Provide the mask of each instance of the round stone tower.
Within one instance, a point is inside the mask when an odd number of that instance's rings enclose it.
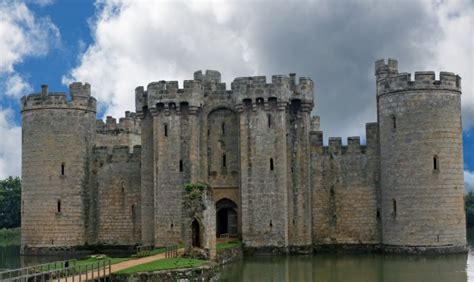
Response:
[[[381,188],[381,203],[383,243],[387,251],[398,252],[464,252],[466,248],[465,218],[463,200],[464,187],[463,176],[461,111],[461,78],[453,73],[441,72],[439,80],[435,80],[435,72],[415,72],[415,79],[411,81],[409,73],[398,73],[397,60],[389,59],[386,65],[383,59],[375,63],[380,140]]]
[[[22,125],[22,247],[23,253],[41,253],[53,250],[62,249],[87,244],[86,232],[88,213],[88,197],[89,165],[92,148],[95,136],[96,100],[90,96],[90,84],[74,83],[70,85],[70,99],[63,93],[48,93],[47,85],[43,85],[41,93],[32,94],[21,99]]]

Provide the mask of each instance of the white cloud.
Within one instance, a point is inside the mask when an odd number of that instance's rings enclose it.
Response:
[[[445,70],[460,73],[463,77],[463,88],[464,130],[470,129],[469,115],[474,121],[474,100],[472,93],[472,43],[472,23],[470,23],[472,7],[467,0],[456,5],[446,1],[428,2],[424,0],[406,2],[354,1],[345,2],[320,0],[291,2],[245,1],[213,2],[191,1],[184,3],[168,1],[143,1],[97,0],[99,10],[91,25],[93,32],[94,41],[80,57],[79,65],[62,78],[65,84],[75,80],[90,82],[95,96],[108,107],[107,114],[121,116],[125,110],[134,110],[134,87],[158,80],[181,80],[191,78],[193,71],[200,69],[216,69],[221,71],[224,80],[229,83],[236,76],[263,74],[269,76],[273,74],[295,72],[300,75],[312,77],[316,84],[316,113],[320,115],[325,136],[349,136],[355,134],[364,134],[364,123],[376,120],[373,67],[374,60],[383,57],[394,57],[400,60],[401,71],[434,70]]]
[[[11,1],[7,0],[0,2],[0,55],[0,75],[3,73],[9,73],[14,71],[14,65],[22,62],[26,57],[35,56],[41,56],[46,55],[52,43],[56,44],[60,38],[60,34],[58,29],[51,21],[49,17],[44,17],[38,18],[31,12],[25,4],[19,1]]]
[[[21,173],[21,127],[14,125],[13,118],[13,111],[10,109],[4,109],[0,108],[0,134],[3,138],[0,138],[0,180],[9,176],[19,176]]]
[[[20,97],[26,94],[27,93],[32,91],[31,87],[19,74],[15,73],[9,76],[8,75],[5,85],[6,92],[4,93],[8,96],[16,97]]]
[[[47,6],[52,4],[56,1],[54,0],[29,0],[29,2],[36,4],[40,6]]]
[[[464,130],[468,130],[474,126],[474,2],[467,0],[459,0],[457,1],[444,1],[437,5],[433,5],[432,8],[437,15],[439,20],[443,37],[434,48],[436,48],[437,54],[436,59],[431,65],[440,70],[452,71],[458,73],[462,78],[462,83],[463,93],[462,97],[463,115],[463,124]]]
[[[12,175],[17,176],[21,174],[21,128],[16,125],[13,117],[14,111],[10,108],[5,108],[1,106],[8,104],[12,101],[16,102],[18,97],[25,94],[31,90],[30,86],[24,75],[15,71],[15,66],[22,63],[27,57],[38,57],[46,55],[52,46],[55,46],[60,41],[60,34],[57,28],[51,21],[49,17],[37,17],[28,7],[24,2],[15,0],[0,0],[0,136],[0,178]],[[36,1],[40,4],[46,5],[48,1]]]

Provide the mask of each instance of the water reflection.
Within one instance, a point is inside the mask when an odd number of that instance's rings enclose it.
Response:
[[[333,281],[337,282],[348,281],[362,282],[385,281],[467,281],[466,264],[467,255],[459,255],[428,257],[385,256],[379,255],[317,255],[315,256],[288,256],[274,257],[266,256],[245,258],[245,260],[224,267],[221,277],[222,281]]]
[[[365,282],[380,281],[395,282],[404,281],[467,281],[468,277],[474,279],[474,229],[468,229],[469,255],[425,256],[377,255],[373,254],[361,255],[336,255],[292,256],[261,256],[247,257],[242,261],[227,265],[222,268],[220,281],[332,281],[336,282],[343,281]],[[0,269],[13,268],[59,260],[66,258],[51,256],[45,257],[19,256],[20,247],[0,245]]]

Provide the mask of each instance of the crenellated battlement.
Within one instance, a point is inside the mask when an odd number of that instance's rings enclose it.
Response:
[[[115,146],[111,147],[107,146],[97,146],[93,148],[93,159],[97,166],[100,167],[105,163],[120,162],[141,162],[141,145],[137,145],[132,148],[128,146]]]
[[[30,94],[21,98],[21,112],[25,111],[43,109],[72,109],[96,112],[96,99],[91,96],[90,85],[87,83],[75,82],[69,85],[70,100],[65,92],[49,92],[47,84],[42,86],[41,92]]]
[[[280,102],[291,102],[291,100],[299,100],[304,104],[309,104],[311,109],[313,104],[314,83],[310,78],[304,77],[299,77],[299,83],[296,85],[296,75],[292,73],[288,76],[284,75],[273,75],[271,79],[271,83],[267,83],[266,76],[242,77],[237,78],[232,82],[231,87],[236,100],[239,103],[245,100],[250,100],[254,102],[261,99],[265,101],[276,98]]]
[[[153,111],[166,110],[179,110],[182,106],[186,105],[186,107],[198,107],[202,104],[203,94],[203,86],[201,82],[197,80],[184,80],[183,88],[179,88],[178,81],[164,81],[152,82],[148,84],[146,91],[143,86],[137,87],[135,91],[136,103],[136,110],[138,117],[142,114],[144,106]]]
[[[217,84],[221,82],[221,74],[219,71],[213,70],[206,70],[204,74],[203,73],[200,69],[199,71],[194,72],[194,80],[198,80],[198,81],[215,83]]]
[[[329,137],[328,146],[323,146],[322,151],[322,155],[350,155],[365,154],[367,151],[367,145],[361,145],[359,136],[352,137],[347,137],[347,145],[345,146],[342,145],[342,137]]]
[[[391,59],[389,59],[386,65],[383,59],[375,62],[375,72],[377,79],[377,92],[379,96],[384,94],[403,91],[420,90],[447,90],[461,93],[461,78],[460,76],[450,72],[440,72],[438,81],[435,77],[435,72],[431,71],[421,71],[415,72],[413,81],[410,73],[398,73],[398,61]]]
[[[141,134],[141,124],[140,120],[134,112],[126,111],[124,117],[119,118],[119,122],[117,124],[117,120],[111,116],[107,116],[105,122],[102,120],[96,120],[96,129],[97,133],[104,134],[116,134],[122,132],[126,132],[130,133]]]
[[[317,150],[313,151],[317,154],[334,156],[337,155],[349,155],[366,154],[372,147],[372,149],[378,145],[378,123],[366,123],[366,144],[361,144],[361,138],[358,136],[347,137],[347,146],[342,145],[342,137],[329,137],[328,142],[328,146],[323,146],[323,132],[312,130],[310,133],[310,135],[312,146]]]
[[[176,110],[178,113],[184,107],[194,110],[207,103],[206,101],[226,100],[226,103],[241,104],[245,101],[262,102],[272,99],[287,104],[294,100],[299,100],[303,105],[305,110],[311,111],[313,103],[314,82],[309,78],[301,76],[296,84],[296,75],[292,73],[288,75],[273,75],[269,84],[265,76],[243,77],[236,78],[231,84],[231,90],[226,89],[226,83],[221,82],[221,74],[217,71],[207,69],[204,73],[201,70],[194,73],[194,80],[185,80],[183,84],[183,88],[179,88],[178,81],[161,81],[149,83],[147,87],[140,86],[135,89],[136,105],[136,111],[138,116],[142,115],[144,106],[152,112]]]

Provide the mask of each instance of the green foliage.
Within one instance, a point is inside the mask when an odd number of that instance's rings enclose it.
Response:
[[[0,229],[0,246],[20,245],[20,242],[21,232],[20,228],[13,228],[11,229]]]
[[[234,248],[241,247],[241,242],[237,240],[232,241],[219,243],[216,244],[216,251],[219,252],[220,252],[224,250]]]
[[[467,227],[474,227],[474,195],[473,191],[470,191],[469,193],[464,196],[465,204],[466,215],[466,219]]]
[[[198,197],[202,194],[202,192],[208,189],[209,189],[209,185],[205,183],[199,182],[195,183],[188,183],[184,185],[185,190],[187,194],[189,194],[192,199],[194,199]]]
[[[168,258],[164,259],[161,259],[147,263],[139,265],[116,272],[122,274],[127,274],[141,272],[148,272],[169,269],[175,269],[196,267],[201,266],[209,262],[208,261],[195,259],[179,258]]]
[[[0,181],[0,228],[12,228],[19,227],[21,223],[21,182],[19,177],[14,178],[10,177]]]

